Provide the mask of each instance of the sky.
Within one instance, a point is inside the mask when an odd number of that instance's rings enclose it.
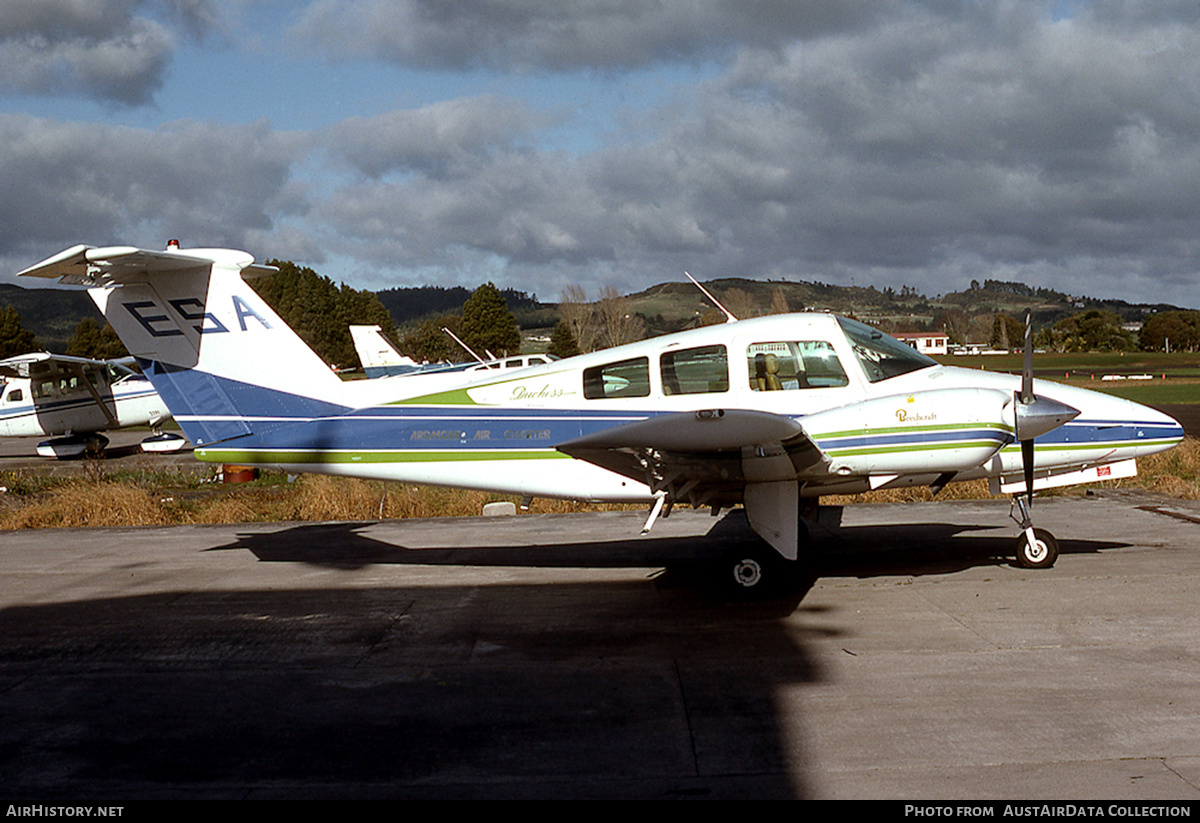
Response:
[[[692,1],[534,0],[39,0],[0,4],[0,282],[15,282],[14,273],[74,244],[228,247],[295,262],[356,288],[495,283],[556,301],[568,285],[633,291],[683,276],[802,280],[944,294],[986,279],[1018,281],[1071,294],[1200,308],[1200,9],[1195,0],[923,0]]]

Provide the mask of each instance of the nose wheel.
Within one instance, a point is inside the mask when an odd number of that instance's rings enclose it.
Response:
[[[1043,529],[1032,529],[1033,535],[1032,541],[1028,534],[1023,532],[1015,541],[1015,558],[1017,565],[1026,568],[1049,568],[1054,565],[1058,555],[1058,543],[1051,533]]]
[[[1049,568],[1053,566],[1058,556],[1059,550],[1057,541],[1048,530],[1033,527],[1026,500],[1018,494],[1014,499],[1014,504],[1020,511],[1020,519],[1015,518],[1022,528],[1022,533],[1016,538],[1014,556],[1018,566],[1032,569]]]

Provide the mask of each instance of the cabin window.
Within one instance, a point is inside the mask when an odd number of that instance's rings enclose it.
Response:
[[[10,403],[23,401],[23,391],[19,388],[14,388],[5,396],[4,401]]]
[[[725,345],[717,345],[667,352],[660,357],[663,392],[667,396],[674,395],[725,392],[729,390],[728,361]]]
[[[584,396],[589,399],[600,399],[649,396],[650,390],[648,359],[643,357],[603,365],[583,370]]]
[[[848,385],[848,378],[831,344],[825,341],[781,341],[751,344],[747,350],[750,389],[757,391],[772,391],[817,388],[842,387]]]

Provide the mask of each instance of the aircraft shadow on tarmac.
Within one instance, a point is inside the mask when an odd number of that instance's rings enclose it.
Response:
[[[278,797],[341,798],[468,797],[803,798],[808,792],[805,764],[791,761],[776,694],[823,678],[799,634],[766,608],[719,609],[699,598],[659,601],[634,581],[529,585],[377,587],[178,592],[12,607],[0,611],[0,709],[9,718],[0,748],[0,768],[8,793],[45,799]]]
[[[385,584],[339,587],[329,576],[318,586],[181,590],[10,607],[0,612],[0,709],[10,720],[0,737],[0,773],[9,792],[47,798],[305,797],[316,798],[803,798],[810,793],[808,770],[794,725],[784,722],[779,694],[827,677],[810,653],[806,637],[840,635],[837,616],[815,608],[803,627],[785,625],[799,599],[729,605],[686,587],[655,593],[637,579],[564,580],[536,586],[506,578],[481,586],[447,567],[444,581],[407,586],[401,574]],[[258,550],[264,560],[322,561],[348,554],[355,563],[427,562],[441,550],[408,550],[359,535],[363,523],[299,526],[226,546]],[[477,562],[531,564],[543,554],[582,566],[593,546],[445,550],[441,564]],[[685,547],[688,541],[660,540],[647,557]],[[647,550],[622,547],[638,541],[612,541],[629,558]]]
[[[261,562],[301,562],[329,568],[355,569],[374,564],[587,568],[665,568],[659,584],[693,585],[704,571],[738,548],[758,541],[740,509],[723,516],[705,535],[681,537],[632,537],[612,540],[544,543],[532,545],[497,544],[488,546],[413,548],[364,533],[378,521],[297,524],[273,533],[246,532],[232,543],[209,550],[250,550]],[[946,574],[978,566],[1011,565],[1015,530],[975,524],[926,522],[884,525],[813,527],[812,542],[800,581],[806,591],[818,575],[833,574],[858,576]],[[1124,542],[1065,539],[1060,542],[1060,554],[1091,553],[1128,546]]]

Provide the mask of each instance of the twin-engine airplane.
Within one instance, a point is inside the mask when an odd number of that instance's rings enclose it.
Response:
[[[171,416],[148,380],[131,369],[132,360],[98,360],[39,352],[0,360],[0,377],[4,378],[0,393],[0,436],[48,436],[52,438],[38,444],[37,453],[44,457],[77,457],[89,450],[102,451],[108,442],[103,431],[134,426],[158,426]],[[183,445],[183,438],[159,433],[142,442],[146,451],[175,451]]]
[[[1015,560],[1026,567],[1049,567],[1058,556],[1055,538],[1031,524],[1027,498],[1037,488],[1130,475],[1138,457],[1169,449],[1183,437],[1182,426],[1166,415],[1126,400],[1032,379],[1028,336],[1025,374],[1021,377],[946,367],[860,322],[827,314],[791,314],[744,320],[669,335],[524,369],[464,374],[456,385],[405,378],[341,382],[242,279],[270,272],[245,252],[216,249],[149,251],[128,247],[92,248],[81,244],[20,273],[84,286],[149,377],[203,460],[481,489],[518,495],[603,501],[638,501],[653,505],[646,527],[675,503],[719,509],[743,504],[752,529],[775,550],[739,552],[730,563],[737,584],[753,590],[800,556],[807,534],[801,515],[811,514],[820,495],[987,478],[996,492],[1013,493],[1021,514]]]

